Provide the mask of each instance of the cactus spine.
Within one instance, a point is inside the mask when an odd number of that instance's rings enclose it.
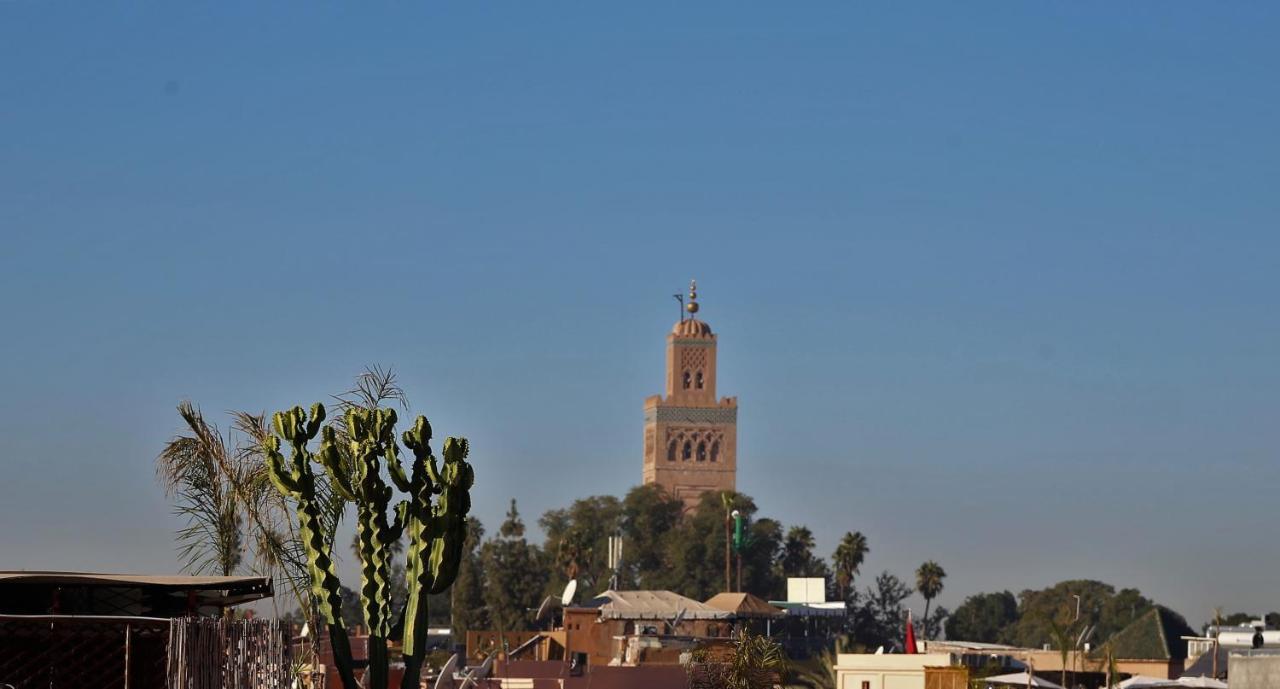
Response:
[[[263,444],[269,478],[283,495],[295,501],[299,526],[299,536],[307,556],[311,578],[312,596],[328,629],[336,665],[344,685],[349,688],[356,687],[349,640],[341,618],[341,585],[334,569],[331,547],[324,542],[320,508],[316,501],[315,478],[310,466],[313,457],[306,444],[318,434],[325,417],[324,405],[314,404],[309,418],[301,406],[273,415],[273,422],[277,436],[268,436]],[[290,444],[292,452],[287,463],[280,451],[281,438]]]

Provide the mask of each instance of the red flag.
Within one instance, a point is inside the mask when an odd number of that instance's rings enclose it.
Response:
[[[918,652],[910,610],[908,609],[905,636],[904,653],[909,654],[917,654]]]

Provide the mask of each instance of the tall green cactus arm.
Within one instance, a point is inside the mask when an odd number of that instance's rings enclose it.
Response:
[[[276,433],[280,437],[289,442],[294,441],[296,427],[292,420],[293,410],[288,410],[275,413],[272,418]]]
[[[407,576],[410,586],[404,617],[404,651],[406,670],[401,689],[417,687],[425,651],[428,594],[444,592],[456,578],[466,535],[466,515],[470,508],[469,491],[475,476],[466,460],[469,450],[467,440],[459,438],[446,438],[443,451],[444,467],[439,469],[427,443],[431,430],[424,417],[419,417],[414,433],[405,433],[405,443],[414,452],[413,483],[406,527],[411,537],[408,549]],[[434,494],[440,495],[434,506],[430,503]]]
[[[409,501],[401,500],[396,505],[393,510],[394,517],[387,532],[388,536],[385,542],[388,545],[401,539],[406,527],[408,516]]]
[[[403,468],[399,455],[398,447],[393,438],[386,446],[386,456],[389,474],[397,489],[407,493],[411,491],[411,483]]]
[[[404,529],[407,509],[398,512],[394,523],[389,523],[387,512],[394,492],[384,481],[380,470],[381,460],[386,457],[391,478],[398,484],[404,478],[395,443],[394,425],[397,419],[395,410],[350,408],[345,419],[349,435],[353,464],[350,485],[357,508],[357,530],[361,568],[361,606],[369,629],[370,685],[373,689],[384,689],[386,685],[386,642],[390,635],[393,618],[392,613],[389,556],[390,544],[399,539]]]
[[[332,427],[324,427],[322,434],[323,441],[317,457],[330,476],[331,482],[340,495],[345,499],[351,501],[356,501],[355,492],[348,474],[343,465],[341,456],[337,446],[336,433]]]
[[[397,421],[397,415],[394,409],[387,408],[385,409],[379,408],[372,413],[373,430],[373,439],[380,444],[384,445],[394,441],[394,426]]]
[[[269,476],[276,487],[287,498],[292,498],[296,506],[300,539],[307,556],[312,583],[311,591],[321,617],[328,627],[336,665],[345,687],[355,689],[356,683],[349,641],[341,619],[341,586],[334,567],[331,544],[325,542],[321,509],[317,501],[315,479],[310,466],[313,458],[306,445],[320,430],[324,415],[323,405],[317,404],[312,407],[310,423],[305,411],[299,406],[273,415],[273,424],[279,437],[269,437],[263,444]],[[293,447],[288,469],[279,450],[281,437]]]
[[[285,459],[279,451],[279,439],[274,436],[267,436],[262,445],[268,470],[268,476],[279,492],[286,497],[296,497],[300,489],[297,477],[284,466]]]
[[[451,438],[446,439],[444,449],[444,466],[440,473],[442,484],[441,494],[434,511],[435,531],[432,544],[430,565],[435,574],[430,593],[440,593],[448,589],[456,578],[466,535],[466,516],[471,509],[470,490],[474,482],[474,473],[470,464],[465,461],[469,453],[469,442],[464,438]]]
[[[410,450],[415,452],[415,457],[423,448],[427,448],[432,437],[432,429],[426,417],[419,415],[415,420],[413,428],[405,431],[402,435],[403,442]]]
[[[318,402],[312,405],[310,418],[306,424],[306,434],[308,439],[313,439],[320,430],[325,419],[326,415],[325,409],[322,404]]]

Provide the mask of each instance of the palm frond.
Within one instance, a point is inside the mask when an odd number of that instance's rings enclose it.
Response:
[[[383,368],[377,364],[366,368],[364,372],[357,377],[353,388],[335,396],[340,412],[344,413],[347,409],[355,407],[370,409],[377,408],[385,402],[395,402],[403,409],[408,409],[409,404],[406,393],[398,384],[396,375],[392,367]]]
[[[167,495],[176,500],[174,512],[186,518],[186,526],[178,532],[179,549],[184,570],[199,573],[213,571],[226,575],[233,573],[240,564],[243,556],[243,525],[236,502],[235,490],[229,483],[234,477],[228,475],[225,469],[231,464],[227,457],[226,443],[216,427],[206,422],[199,409],[184,400],[177,409],[191,435],[177,436],[167,443],[157,458],[157,476]]]

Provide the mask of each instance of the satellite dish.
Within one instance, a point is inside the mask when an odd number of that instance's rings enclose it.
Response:
[[[884,655],[884,650],[885,650],[883,645],[882,645],[877,648],[877,649],[874,654],[875,655]]]
[[[487,657],[479,667],[470,671],[459,689],[469,689],[476,684],[477,680],[487,678],[491,671],[496,654],[496,651]]]
[[[565,587],[561,597],[561,604],[566,607],[571,605],[572,601],[577,589],[577,579],[571,579]]]
[[[668,621],[670,631],[668,632],[671,634],[676,634],[676,629],[681,621],[685,618],[687,612],[687,608],[682,608],[672,619]]]
[[[433,686],[436,689],[451,689],[455,684],[454,674],[460,660],[459,654],[456,653],[452,655],[441,669]]]
[[[546,620],[551,613],[556,600],[553,596],[547,596],[542,602],[538,609],[535,616],[535,622],[540,623]]]
[[[308,623],[304,622],[304,623],[300,631],[300,638],[307,638],[310,632]]]

